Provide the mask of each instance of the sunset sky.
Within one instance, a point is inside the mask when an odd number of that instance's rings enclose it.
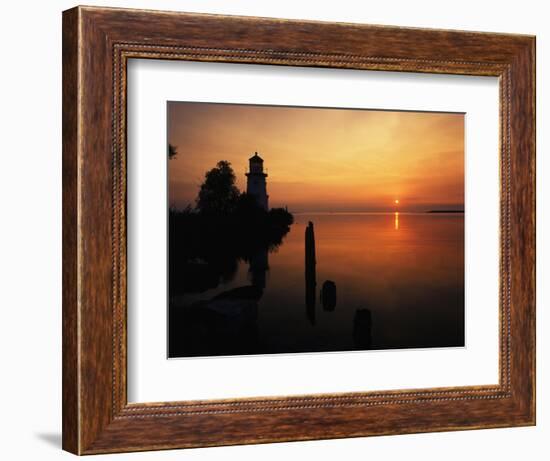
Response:
[[[231,162],[237,177],[237,185],[241,191],[247,190],[245,173],[249,159],[256,150],[264,160],[264,168],[268,172],[267,185],[270,207],[288,206],[290,212],[331,211],[424,211],[434,209],[464,209],[464,114],[312,108],[201,103],[168,102],[168,142],[177,148],[178,153],[175,159],[169,160],[169,204],[178,208],[193,205],[206,171],[213,168],[220,159]]]

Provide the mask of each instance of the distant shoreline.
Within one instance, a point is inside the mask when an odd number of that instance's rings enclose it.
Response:
[[[430,210],[426,212],[429,213],[464,213],[464,210]]]

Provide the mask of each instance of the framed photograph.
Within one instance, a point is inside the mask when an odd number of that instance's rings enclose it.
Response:
[[[86,454],[533,425],[535,417],[535,38],[531,36],[87,7],[79,7],[63,12],[63,447],[70,452]]]

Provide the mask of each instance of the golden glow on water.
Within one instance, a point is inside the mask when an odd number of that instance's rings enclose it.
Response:
[[[397,212],[388,213],[321,213],[295,214],[295,222],[277,250],[264,255],[269,267],[262,296],[255,311],[250,351],[256,353],[358,350],[362,348],[383,349],[419,347],[464,346],[464,215]],[[306,286],[304,261],[306,228],[310,221],[314,224],[316,260],[315,269],[317,297],[311,308],[306,303]],[[187,295],[182,300],[182,306],[203,300],[210,300],[222,293],[236,288],[250,285],[250,264],[241,260],[236,277],[223,282],[214,289]],[[319,296],[325,281],[331,281],[336,287],[336,304],[334,310],[326,311]],[[361,313],[369,313],[368,332],[360,319]],[[369,339],[367,347],[356,342],[357,337]],[[205,343],[202,352],[211,355],[211,345]]]
[[[369,286],[369,296],[392,297],[395,293],[388,284],[402,283],[414,287],[425,284],[439,284],[447,286],[455,286],[463,280],[464,227],[462,215],[407,214],[403,212],[382,214],[301,214],[295,216],[296,221],[278,250],[269,254],[270,278],[270,289],[280,278],[286,281],[276,288],[283,291],[292,283],[292,273],[297,272],[299,282],[303,278],[304,234],[308,222],[313,221],[315,228],[316,254],[318,278],[333,280],[339,284],[357,283],[357,289],[365,289],[365,284]],[[396,233],[396,222],[399,228]]]

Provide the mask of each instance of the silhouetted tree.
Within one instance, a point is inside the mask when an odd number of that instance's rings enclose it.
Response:
[[[171,144],[168,144],[168,158],[171,159],[175,158],[175,157],[177,154],[177,147]]]
[[[235,184],[236,177],[229,161],[222,160],[217,163],[216,167],[212,169],[205,174],[205,178],[198,195],[196,209],[202,213],[209,214],[227,214],[233,212],[240,194]]]
[[[269,212],[269,217],[272,225],[280,227],[287,227],[293,224],[294,220],[293,216],[287,209],[283,208],[272,208]]]

